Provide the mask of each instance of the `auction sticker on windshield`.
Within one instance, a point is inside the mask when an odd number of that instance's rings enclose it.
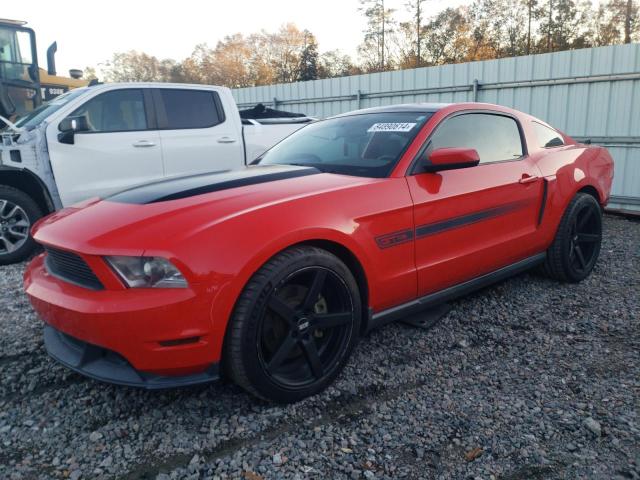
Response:
[[[405,122],[403,123],[376,123],[371,126],[367,131],[368,133],[377,132],[409,132],[417,123],[409,123]]]

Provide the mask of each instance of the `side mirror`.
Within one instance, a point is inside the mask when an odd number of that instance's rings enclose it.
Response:
[[[428,157],[425,156],[422,160],[422,169],[426,172],[433,172],[471,167],[479,165],[480,159],[476,149],[461,148],[439,148],[431,152]]]
[[[59,125],[58,128],[61,133],[58,135],[58,139],[61,143],[74,144],[75,134],[81,132],[86,132],[90,130],[88,120],[86,116],[76,116],[72,117],[68,117],[62,120]]]

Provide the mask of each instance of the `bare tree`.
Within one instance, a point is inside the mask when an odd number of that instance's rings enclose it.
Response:
[[[640,33],[640,7],[637,1],[631,0],[612,0],[607,4],[607,8],[611,10],[612,14],[612,20],[621,31],[623,37],[621,40],[623,44],[631,43],[638,33]]]
[[[179,68],[177,62],[171,59],[159,60],[154,56],[145,53],[132,50],[127,52],[115,53],[112,57],[110,61],[106,62],[104,71],[106,81],[125,82],[134,82],[157,81],[164,82],[179,81]]]
[[[424,12],[423,5],[426,0],[411,0],[405,4],[411,15],[414,33],[415,51],[415,67],[418,67],[422,65],[422,52],[423,34]]]
[[[322,53],[319,59],[319,78],[329,78],[346,76],[361,73],[359,68],[355,66],[350,56],[345,54],[338,50],[333,50]]]
[[[314,80],[318,78],[319,72],[319,56],[317,48],[317,42],[314,35],[307,30],[304,30],[304,46],[300,54],[300,59],[298,71],[298,80],[305,81]]]
[[[390,64],[388,56],[388,48],[387,37],[393,32],[395,24],[393,17],[394,9],[385,7],[385,0],[360,0],[361,5],[360,10],[364,14],[367,19],[367,27],[364,40],[359,49],[361,56],[366,57],[365,62],[370,63],[372,57],[377,59],[375,65],[367,65],[368,69],[374,71],[383,71],[390,68]],[[372,56],[371,48],[375,48],[375,56]]]
[[[593,35],[589,18],[593,16],[591,1],[559,0],[549,0],[546,8],[549,16],[540,21],[540,30],[545,32],[546,36],[546,46],[539,49],[548,52],[578,48],[582,48],[590,46]]]
[[[459,7],[459,8],[448,8],[442,11],[429,21],[425,26],[425,56],[427,65],[438,65],[450,63],[458,63],[469,59],[472,42],[471,37],[471,26],[468,20],[469,16],[467,10]]]
[[[532,37],[532,22],[534,19],[535,13],[537,9],[537,0],[526,0],[527,10],[527,34],[526,55],[529,55],[531,53]]]

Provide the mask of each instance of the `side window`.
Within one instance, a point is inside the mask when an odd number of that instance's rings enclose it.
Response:
[[[164,107],[165,121],[166,125],[161,125],[165,129],[189,129],[210,128],[224,121],[222,110],[218,101],[216,92],[200,90],[174,89],[159,89],[160,94],[161,108]]]
[[[428,152],[438,148],[452,147],[473,148],[479,153],[480,163],[486,163],[520,158],[523,154],[523,148],[519,129],[517,123],[510,117],[492,114],[470,113],[455,116],[446,120],[438,127],[431,140]]]
[[[141,89],[124,89],[106,92],[93,98],[74,111],[70,116],[77,116],[86,115],[91,132],[115,132],[147,130],[147,119],[144,104],[144,97]]]
[[[538,142],[538,146],[544,148],[551,148],[561,146],[565,144],[561,134],[553,129],[541,124],[536,122],[532,122],[534,127],[534,131]]]

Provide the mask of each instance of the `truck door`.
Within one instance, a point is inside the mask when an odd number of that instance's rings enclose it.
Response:
[[[244,149],[240,123],[232,121],[232,115],[238,116],[237,111],[225,112],[218,92],[211,90],[187,88],[162,88],[153,90],[159,125],[166,176],[174,176],[237,169],[244,164]]]
[[[125,188],[162,178],[164,174],[159,134],[155,126],[150,95],[140,88],[129,88],[108,91],[91,98],[67,117],[86,116],[89,131],[75,133],[73,144],[64,143],[59,140],[58,122],[47,127],[47,140],[52,167],[63,205],[67,206],[95,196],[103,197]]]

